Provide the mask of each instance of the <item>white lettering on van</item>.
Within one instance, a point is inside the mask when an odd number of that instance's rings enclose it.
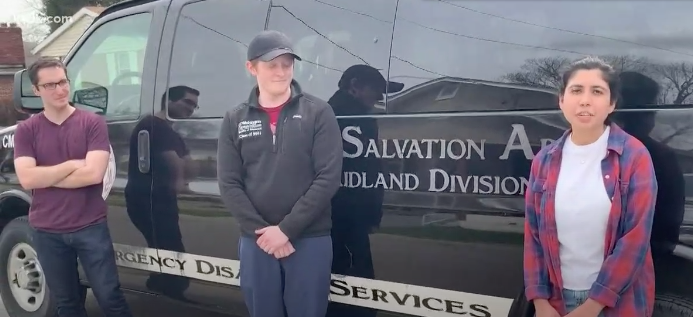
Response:
[[[510,177],[490,176],[486,175],[480,176],[475,175],[465,176],[450,174],[441,169],[431,169],[429,172],[430,179],[428,192],[443,192],[441,191],[468,193],[481,194],[524,195],[525,189],[528,184],[528,179],[524,177]],[[442,184],[439,186],[435,185]]]
[[[509,152],[512,150],[522,150],[527,160],[533,159],[534,155],[532,151],[530,143],[525,130],[524,126],[520,124],[512,124],[513,129],[506,145],[505,149],[503,154],[498,158],[502,160],[507,160],[509,156]],[[515,144],[516,138],[519,144]]]
[[[2,138],[2,148],[14,148],[14,134],[9,134],[11,135],[4,135]]]
[[[521,163],[534,158],[535,153],[524,126],[520,124],[512,124],[512,132],[505,143],[496,142],[488,143],[486,139],[477,140],[465,139],[437,139],[433,138],[419,139],[364,139],[359,137],[364,134],[360,126],[347,126],[341,132],[345,145],[343,156],[348,159],[362,159],[364,162],[355,164],[355,170],[345,170],[342,175],[341,186],[348,188],[362,188],[366,189],[379,188],[398,191],[417,191],[509,195],[524,195],[528,182],[528,177],[516,174],[528,171],[530,165]],[[494,157],[503,165],[508,165],[507,169],[491,162],[486,163],[489,152]],[[553,139],[539,139],[536,145],[541,148],[553,143]],[[491,173],[506,170],[509,175],[483,175],[485,169]],[[428,175],[417,175],[422,172],[421,166],[427,166]],[[512,151],[521,151],[522,155],[517,158],[511,156]],[[363,160],[366,158],[375,158],[379,162]],[[394,158],[392,165],[379,161],[387,162]],[[427,164],[418,160],[432,160]],[[410,166],[409,160],[414,160]],[[462,160],[466,162],[453,163]]]
[[[368,189],[373,188],[382,188],[390,190],[410,191],[415,190],[419,187],[420,180],[417,175],[410,173],[377,173],[375,179],[369,178],[369,174],[365,172],[349,171],[344,171],[342,178],[342,186],[350,188],[364,188]]]
[[[488,317],[507,316],[513,303],[513,299],[422,286],[418,285],[397,283],[385,280],[370,279],[346,275],[332,274],[331,279],[329,300],[332,302],[381,310],[413,316],[453,317],[462,316]],[[114,244],[116,263],[120,267],[167,274],[224,285],[240,286],[240,261],[226,258],[219,258],[186,253],[120,244]]]
[[[506,145],[505,149],[503,154],[498,158],[502,160],[507,160],[511,150],[522,150],[527,160],[533,159],[534,155],[532,150],[531,145],[525,130],[524,125],[520,124],[513,124],[512,127],[513,129]],[[540,139],[541,147],[542,148],[552,143],[555,140],[549,139]],[[519,141],[519,144],[516,144],[516,141]]]
[[[465,159],[469,160],[475,156],[483,160],[485,159],[484,153],[485,139],[478,142],[469,139],[465,140],[457,139],[448,140],[442,139],[390,139],[392,140],[383,139],[379,140],[369,139],[365,149],[363,142],[349,133],[353,131],[359,134],[363,133],[359,127],[353,126],[347,126],[342,132],[343,140],[355,146],[356,150],[352,153],[344,151],[344,157],[352,158],[361,157],[372,157],[386,159],[396,158],[403,159],[408,159],[414,157],[422,159],[440,158],[439,159],[451,158],[455,160]]]

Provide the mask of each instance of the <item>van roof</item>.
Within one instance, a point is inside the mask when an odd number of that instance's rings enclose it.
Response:
[[[94,22],[106,15],[117,11],[136,6],[148,3],[160,1],[161,2],[168,2],[171,0],[126,0],[114,4],[109,6],[102,10],[98,17],[94,18]]]

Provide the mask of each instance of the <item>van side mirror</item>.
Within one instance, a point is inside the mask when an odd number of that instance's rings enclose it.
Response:
[[[106,110],[108,102],[108,89],[102,86],[96,86],[98,87],[87,88],[74,91],[73,101],[74,103],[91,107],[91,108],[95,108],[100,110],[100,112],[106,113]]]
[[[22,113],[31,114],[40,113],[43,109],[43,104],[40,98],[34,94],[31,83],[25,69],[16,72],[14,76],[13,95],[13,103],[16,110]]]
[[[43,104],[39,96],[34,93],[32,84],[25,69],[15,73],[14,77],[13,94],[13,101],[15,109],[20,112],[30,114],[35,114],[43,111]],[[76,107],[83,106],[96,109],[98,113],[106,113],[108,101],[108,89],[102,86],[96,86],[75,91],[72,100]]]

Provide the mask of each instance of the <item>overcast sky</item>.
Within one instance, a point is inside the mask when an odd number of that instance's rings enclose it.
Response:
[[[2,4],[3,10],[0,10],[0,21],[7,22],[13,22],[12,19],[17,16],[25,14],[35,14],[35,10],[33,10],[26,0],[2,0]]]
[[[11,22],[18,23],[23,29],[24,36],[25,40],[33,40],[41,35],[46,35],[49,27],[38,25],[38,17],[39,12],[35,9],[36,3],[40,0],[0,0],[2,3],[2,10],[0,10],[0,22]]]

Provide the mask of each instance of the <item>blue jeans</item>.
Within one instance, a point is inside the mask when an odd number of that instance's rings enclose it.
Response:
[[[568,314],[574,310],[585,302],[589,297],[589,290],[585,290],[577,291],[573,290],[563,289],[563,297],[566,307]],[[603,317],[603,313],[599,313],[598,317]]]
[[[85,309],[80,290],[78,271],[78,258],[88,279],[91,288],[100,307],[106,317],[133,317],[121,290],[113,245],[107,224],[105,221],[71,233],[58,234],[35,230],[33,239],[39,261],[43,271],[46,283],[57,306],[57,317],[88,317]]]
[[[291,242],[294,247],[295,252],[289,256],[278,260],[272,255],[265,253],[257,244],[255,238],[241,237],[239,244],[240,268],[240,285],[250,317],[275,317],[279,316],[296,317],[325,317],[327,310],[330,291],[331,273],[331,267],[333,254],[331,237],[327,236],[303,238]]]
[[[585,302],[589,297],[589,290],[575,291],[576,290],[563,289],[562,293],[565,305],[568,313],[572,312],[574,310]],[[596,317],[604,317],[603,312]],[[537,317],[536,313],[533,317]]]

